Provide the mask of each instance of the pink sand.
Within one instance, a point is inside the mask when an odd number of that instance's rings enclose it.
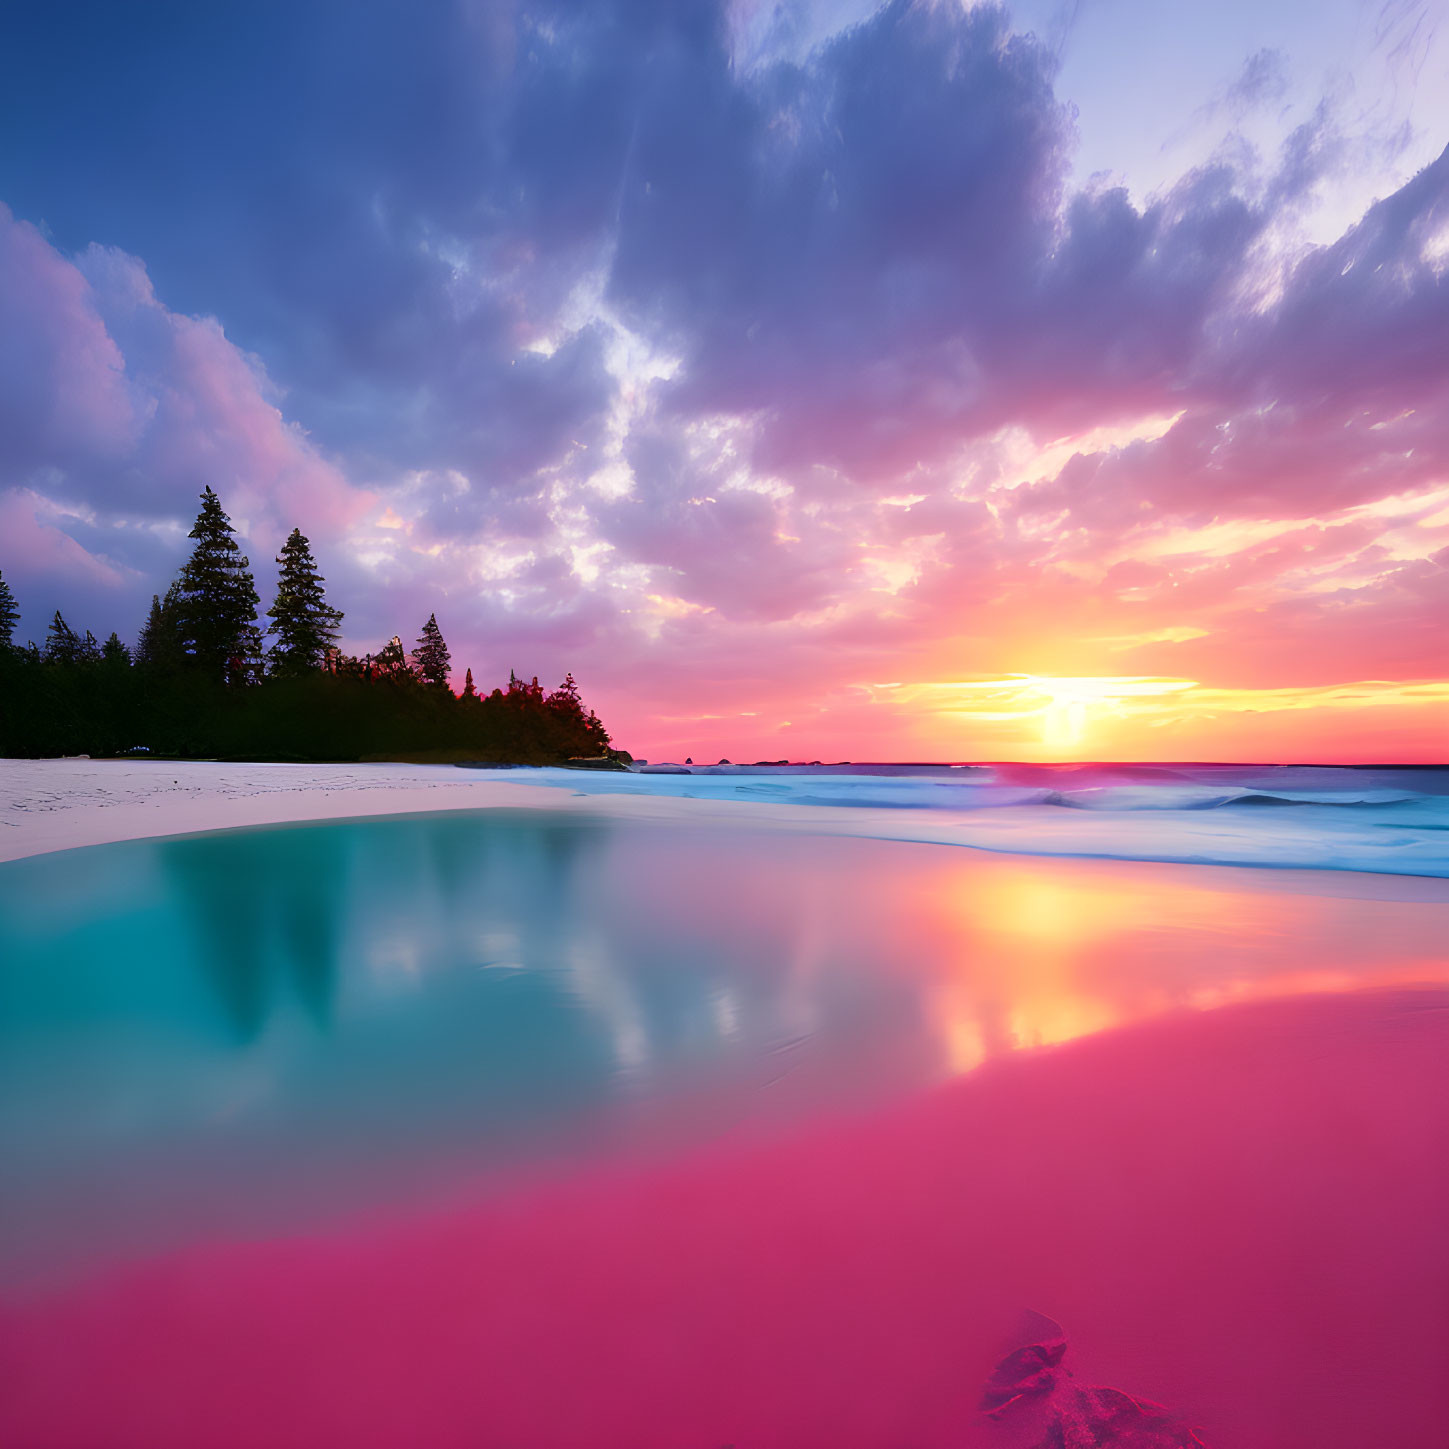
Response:
[[[1173,1406],[1217,1449],[1442,1449],[1449,1435],[1449,1183],[1449,995],[1426,989],[1300,998],[1187,1014],[992,1063],[903,1108],[768,1143],[725,1146],[681,1164],[590,1173],[453,1213],[301,1240],[195,1248],[61,1294],[0,1307],[0,1443],[31,1449],[547,1446],[778,1449],[930,1449],[993,1443],[975,1403],[1011,1322],[1028,1306],[1065,1323],[1079,1374]]]

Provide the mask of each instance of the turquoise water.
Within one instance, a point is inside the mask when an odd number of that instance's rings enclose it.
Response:
[[[467,811],[217,833],[60,852],[0,867],[0,1441],[40,1449],[576,1445],[955,1446],[965,1443],[1002,1331],[1030,1305],[1067,1323],[1082,1378],[1159,1399],[1209,1430],[1203,1442],[1279,1449],[1285,1423],[1326,1449],[1439,1443],[1443,1416],[1431,1388],[1443,1357],[1441,1099],[1449,887],[1435,879],[1009,856],[938,845],[532,811]]]
[[[942,847],[640,824],[528,812],[462,812],[229,832],[97,847],[0,865],[0,1280],[40,1279],[202,1238],[308,1229],[337,1215],[452,1203],[519,1172],[554,1171],[585,1159],[665,1153],[900,1099],[997,1055],[1220,997],[1295,989],[1306,962],[1364,981],[1440,958],[1442,907],[1400,899],[1334,897],[1271,873],[1015,860]]]
[[[595,823],[467,813],[244,831],[107,846],[0,866],[0,1151],[10,1188],[0,1209],[0,1266],[94,1250],[99,1236],[137,1250],[194,1230],[262,1230],[352,1204],[425,1196],[504,1165],[670,1135],[670,1123],[640,1122],[682,1092],[708,1097],[690,1122],[691,1134],[766,1116],[821,1087],[836,1055],[863,1066],[862,1091],[929,1078],[932,1058],[915,1054],[921,1011],[908,982],[881,969],[880,946],[851,940],[808,881],[769,880],[759,839],[716,840]],[[802,990],[798,972],[828,959],[831,972]],[[843,851],[825,841],[825,863]]]

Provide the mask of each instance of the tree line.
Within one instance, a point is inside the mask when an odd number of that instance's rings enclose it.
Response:
[[[451,655],[435,616],[431,614],[410,654],[396,636],[375,654],[348,656],[337,646],[344,614],[329,603],[308,539],[294,528],[278,555],[278,588],[263,631],[251,566],[214,491],[206,487],[191,538],[193,551],[164,595],[155,596],[133,651],[113,632],[103,641],[74,629],[56,610],[43,645],[15,643],[18,603],[0,573],[0,756],[148,754],[175,757],[347,760],[378,758],[474,759],[541,764],[609,754],[610,737],[594,711],[585,709],[572,674],[551,693],[510,673],[508,684],[481,695],[468,668],[461,696],[450,688]]]

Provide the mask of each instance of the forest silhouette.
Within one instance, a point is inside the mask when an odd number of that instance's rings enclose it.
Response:
[[[396,635],[375,654],[347,655],[337,645],[344,614],[327,600],[322,577],[306,537],[295,528],[280,551],[277,594],[262,629],[255,580],[217,495],[207,486],[192,531],[192,552],[164,596],[155,596],[133,651],[112,631],[102,644],[91,631],[77,632],[56,610],[43,645],[15,643],[19,604],[0,573],[0,756],[38,757],[74,754],[277,760],[447,759],[535,765],[617,757],[603,724],[583,703],[572,673],[552,692],[511,672],[507,685],[480,694],[468,668],[463,692],[455,696],[449,681],[451,655],[434,613],[429,616],[411,652]]]

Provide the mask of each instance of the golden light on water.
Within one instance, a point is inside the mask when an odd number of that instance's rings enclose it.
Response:
[[[1274,891],[1230,874],[1205,879],[1179,868],[985,858],[927,873],[917,884],[918,917],[947,947],[946,958],[959,964],[938,977],[931,995],[944,1055],[954,1073],[968,1071],[1003,1053],[1052,1046],[1170,1013],[1270,998],[1449,980],[1449,966],[1433,948],[1433,916],[1404,916],[1402,904],[1357,902],[1300,891]],[[1283,969],[1278,951],[1283,941],[1301,942],[1305,962],[1301,969]],[[1385,956],[1377,920],[1396,922],[1401,938],[1393,956]],[[1221,957],[1202,956],[1203,940],[1222,943]]]

